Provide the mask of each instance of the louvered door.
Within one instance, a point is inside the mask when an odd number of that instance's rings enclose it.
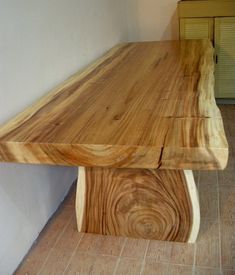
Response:
[[[217,98],[235,98],[235,17],[222,17],[220,18],[215,18],[215,50],[216,56],[215,77],[215,89]]]
[[[180,21],[180,39],[209,39],[213,40],[214,19],[212,18],[181,18]]]

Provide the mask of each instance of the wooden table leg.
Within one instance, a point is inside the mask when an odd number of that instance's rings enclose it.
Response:
[[[79,232],[85,232],[109,235],[119,235],[138,238],[185,242],[195,242],[198,234],[200,222],[200,212],[197,191],[192,172],[188,170],[161,170],[139,169],[88,168],[80,167],[77,189],[76,206],[77,222]]]

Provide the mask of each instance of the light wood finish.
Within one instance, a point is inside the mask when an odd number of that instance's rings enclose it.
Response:
[[[198,234],[200,221],[200,213],[197,192],[192,173],[191,171],[173,170],[128,169],[90,168],[81,167],[79,170],[79,177],[77,187],[76,212],[79,232],[84,232],[100,234],[120,235],[137,238],[163,240],[185,242],[195,242]]]
[[[214,22],[213,18],[181,18],[180,21],[180,39],[208,39],[213,40],[214,36]]]
[[[64,83],[34,105],[3,126],[0,131],[0,161],[25,163],[124,168],[175,169],[222,169],[226,166],[228,154],[228,148],[220,112],[217,107],[214,100],[213,49],[209,41],[189,41],[128,43],[114,48],[108,54],[82,73],[77,74]]]
[[[224,171],[219,171],[219,178],[217,171],[194,171],[195,180],[199,190],[199,196],[203,196],[201,204],[202,212],[201,226],[202,230],[200,230],[197,243],[195,244],[135,239],[111,236],[105,236],[94,234],[78,234],[76,227],[75,209],[74,207],[76,194],[74,187],[50,222],[42,232],[31,250],[26,256],[22,264],[16,272],[15,275],[36,274],[53,274],[51,266],[62,267],[66,258],[66,267],[73,262],[79,266],[80,264],[85,270],[87,267],[87,261],[81,263],[75,255],[81,253],[94,256],[100,264],[110,265],[109,261],[110,257],[116,257],[116,264],[111,273],[122,274],[138,274],[146,268],[146,274],[156,274],[156,270],[154,264],[151,265],[151,272],[148,272],[150,267],[150,260],[154,263],[167,263],[167,270],[166,275],[170,272],[175,272],[175,265],[182,267],[191,267],[198,274],[210,274],[214,275],[219,274],[230,275],[234,274],[235,268],[235,215],[228,216],[228,211],[235,214],[235,204],[231,202],[234,195],[230,188],[234,190],[235,174],[235,151],[231,151],[229,165]],[[223,105],[222,110],[223,118],[226,125],[234,124],[235,105]],[[214,197],[215,202],[211,203],[206,203],[206,192],[211,192],[207,187],[205,190],[204,186],[208,186],[218,195]],[[204,215],[207,207],[214,207],[215,215]],[[89,261],[89,269],[97,273],[97,271],[94,267],[94,262]],[[234,140],[228,131],[228,137],[229,145],[232,147]],[[65,267],[62,271],[55,274],[67,274]],[[106,259],[105,264],[100,257],[102,255],[106,255]],[[180,275],[193,273],[189,271],[184,273],[181,271]],[[225,197],[229,194],[229,204]],[[79,271],[79,267],[75,268],[75,273]],[[138,272],[137,264],[141,265]],[[72,215],[74,220],[69,220]],[[82,240],[78,237],[82,235]]]
[[[174,123],[169,131],[165,141],[164,153],[162,157],[162,161],[161,166],[162,169],[173,169],[176,167],[180,169],[191,169],[192,165],[190,164],[193,163],[194,170],[206,170],[221,169],[220,163],[226,164],[228,156],[224,152],[220,147],[220,145],[227,146],[220,143],[222,137],[221,134],[221,130],[223,126],[223,122],[222,119],[202,118],[192,118],[188,119],[180,118],[179,119],[175,119]],[[205,131],[213,138],[207,139],[208,136],[204,135]],[[215,158],[219,161],[212,163],[211,161],[212,158]],[[197,148],[198,143],[199,139],[201,148]],[[177,152],[171,149],[176,147],[178,148]],[[188,154],[188,148],[191,147],[190,154]],[[197,136],[197,139],[193,139],[194,136]],[[204,150],[206,146],[208,149]],[[201,149],[203,152],[199,153]],[[213,150],[209,149],[213,147]]]
[[[10,162],[82,166],[79,170],[76,205],[78,229],[82,232],[127,236],[139,238],[191,242],[195,242],[199,230],[200,218],[199,204],[192,172],[184,169],[222,169],[226,166],[228,155],[228,148],[220,112],[216,105],[214,97],[213,50],[210,40],[188,40],[186,41],[129,43],[116,47],[85,71],[74,76],[41,100],[5,125],[0,130],[0,160]]]
[[[216,98],[235,98],[235,17],[222,17],[220,18],[215,18],[215,53],[217,57],[215,76],[216,77],[215,86]]]
[[[204,234],[199,234],[199,237],[197,241],[197,250],[196,265],[199,266],[210,266],[215,268],[219,268],[220,262],[220,249],[219,228],[219,224],[215,221],[209,221],[202,223],[201,230]]]
[[[210,1],[206,0],[204,1],[181,1],[178,3],[178,7],[180,22],[180,39],[197,39],[210,38],[215,47],[215,94],[216,98],[235,99],[235,18],[235,1]]]
[[[202,0],[204,1],[179,1],[178,4],[178,9],[179,17],[193,17],[191,18],[198,17],[210,17],[231,16],[235,16],[235,2],[233,1],[208,1]]]

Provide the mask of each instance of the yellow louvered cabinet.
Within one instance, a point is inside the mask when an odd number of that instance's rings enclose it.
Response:
[[[235,99],[235,0],[228,0],[224,1],[220,0],[213,1],[209,0],[185,0],[178,2],[178,10],[180,25],[180,39],[210,39],[215,47],[215,98]]]
[[[235,98],[235,17],[221,17],[219,18],[215,18],[215,35],[214,39],[215,47],[216,60],[215,71],[215,94],[217,98]]]
[[[211,18],[183,18],[181,19],[180,20],[180,38],[183,39],[208,39],[213,40],[214,24],[214,20]]]

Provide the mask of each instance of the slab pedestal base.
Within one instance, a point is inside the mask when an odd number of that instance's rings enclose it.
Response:
[[[107,235],[118,235],[137,238],[184,242],[195,242],[198,234],[200,222],[200,213],[197,192],[193,176],[192,171],[174,170],[131,169],[99,168],[88,168],[80,167],[77,188],[76,206],[77,222],[79,232],[86,232]]]

